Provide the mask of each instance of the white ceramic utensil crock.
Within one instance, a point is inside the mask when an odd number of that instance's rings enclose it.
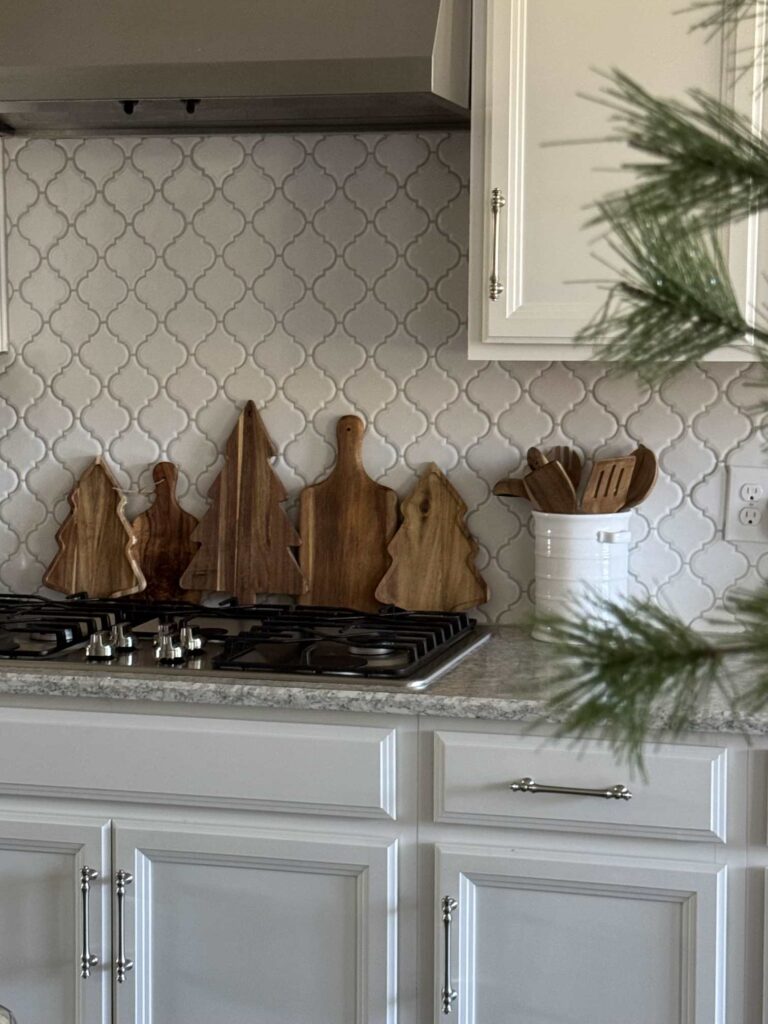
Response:
[[[557,514],[533,511],[535,537],[535,605],[537,614],[572,614],[579,603],[587,604],[596,596],[615,601],[626,597],[628,592],[628,562],[631,540],[630,523],[633,513],[629,511],[609,514]],[[538,625],[533,630],[534,639],[550,640],[546,626]]]

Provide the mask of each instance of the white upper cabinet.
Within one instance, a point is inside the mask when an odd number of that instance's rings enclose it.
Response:
[[[631,179],[616,170],[628,153],[619,143],[606,143],[609,112],[583,95],[596,96],[605,83],[596,72],[622,69],[655,95],[678,96],[695,86],[734,102],[758,119],[762,113],[752,101],[750,76],[735,77],[733,64],[745,64],[755,43],[755,21],[750,19],[728,44],[704,31],[690,32],[693,15],[676,13],[684,4],[670,0],[474,0],[474,24],[470,250],[469,356],[480,359],[590,359],[594,351],[572,343],[575,335],[594,315],[605,295],[595,282],[610,275],[598,261],[600,228],[585,228],[593,202]],[[735,289],[748,303],[753,301],[758,268],[756,224],[733,231],[728,242]],[[718,353],[717,359],[751,359],[748,347]],[[493,206],[494,189],[504,202]]]

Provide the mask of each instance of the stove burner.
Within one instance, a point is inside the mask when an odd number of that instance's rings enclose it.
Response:
[[[209,607],[170,602],[157,603],[134,600],[92,600],[79,596],[63,601],[49,601],[38,596],[0,595],[0,659],[57,660],[68,665],[90,663],[94,672],[100,664],[121,670],[166,671],[168,665],[182,664],[188,669],[221,673],[318,678],[333,676],[404,683],[419,688],[487,637],[465,613],[407,613],[395,609],[372,615],[346,609],[302,607],[273,604]],[[167,633],[168,651],[157,651],[153,640]],[[125,651],[129,637],[135,649]],[[176,648],[184,655],[179,661]]]

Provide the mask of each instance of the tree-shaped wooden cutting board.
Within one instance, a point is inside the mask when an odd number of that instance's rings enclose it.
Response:
[[[263,594],[297,595],[306,589],[306,581],[291,551],[302,542],[280,505],[286,498],[286,490],[268,463],[277,453],[253,402],[248,401],[226,445],[224,467],[210,489],[211,506],[192,535],[192,539],[201,545],[180,580],[184,589],[222,591],[234,595],[241,604],[252,604]]]
[[[181,508],[176,497],[178,469],[172,462],[159,462],[154,466],[155,499],[150,508],[133,520],[132,526],[136,539],[136,554],[148,584],[140,596],[148,600],[167,601],[180,600],[199,603],[202,592],[186,590],[180,586],[180,579],[199,547],[199,543],[192,540],[191,536],[198,524],[197,518]]]
[[[430,464],[412,492],[402,503],[403,523],[389,546],[393,563],[375,591],[381,604],[392,604],[410,611],[430,611],[453,612],[472,608],[488,600],[488,588],[475,566],[475,558],[478,548],[465,523],[467,507],[462,498],[437,466]]]
[[[84,592],[93,598],[126,596],[142,590],[146,584],[136,556],[136,539],[123,512],[126,500],[112,474],[100,458],[96,458],[68,496],[72,511],[57,533],[58,551],[44,577],[44,583],[53,589],[69,594]]]
[[[336,465],[327,478],[303,490],[300,497],[301,566],[309,580],[309,589],[300,599],[300,604],[345,607],[366,612],[376,612],[380,606],[375,596],[376,587],[387,569],[390,561],[387,548],[397,526],[397,496],[394,491],[375,482],[365,472],[362,461],[362,445],[366,425],[358,416],[349,415],[341,418],[337,425],[338,452]]]

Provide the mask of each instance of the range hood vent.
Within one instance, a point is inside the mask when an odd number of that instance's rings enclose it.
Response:
[[[0,131],[34,135],[74,135],[129,132],[192,132],[459,126],[469,121],[470,0],[162,0],[10,0],[3,8],[0,42]]]

